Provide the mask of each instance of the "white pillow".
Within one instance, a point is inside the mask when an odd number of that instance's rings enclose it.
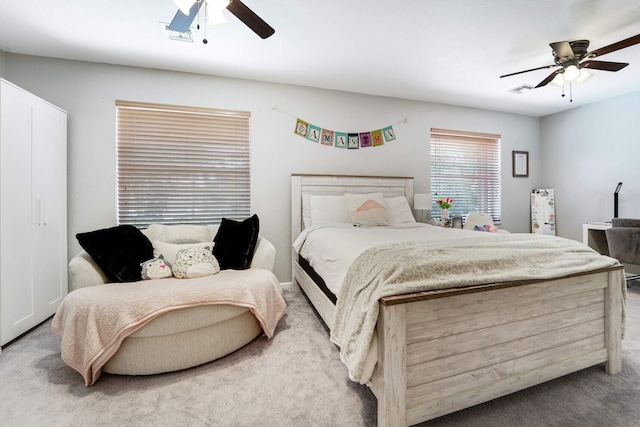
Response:
[[[345,196],[312,195],[310,198],[310,203],[311,225],[315,226],[318,225],[337,224],[344,223],[351,224],[352,222]]]
[[[396,196],[398,197],[385,198],[384,200],[387,205],[389,212],[390,221],[389,221],[391,225],[395,225],[411,223],[412,224],[416,223],[416,221],[406,198],[403,196]]]
[[[388,216],[382,193],[373,193],[369,194],[346,194],[346,198],[352,222],[356,225],[363,226],[385,226],[389,224]]]
[[[166,261],[173,266],[176,258],[176,254],[182,249],[191,248],[206,248],[210,251],[213,251],[214,242],[189,243],[181,244],[168,243],[156,240],[153,240],[152,243],[154,251],[154,257],[158,257],[161,253]]]

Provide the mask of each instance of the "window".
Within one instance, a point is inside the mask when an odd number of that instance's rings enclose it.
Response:
[[[470,212],[482,212],[490,214],[496,224],[500,223],[501,212],[500,159],[500,135],[475,133],[431,128],[431,168],[430,172],[432,201],[432,217],[439,218],[442,213],[435,200],[440,197],[449,197],[455,200],[453,206],[450,210],[450,216],[465,216]]]
[[[116,101],[117,125],[117,206],[118,224],[130,224],[145,227],[152,223],[174,224],[184,223],[214,225],[220,223],[222,218],[243,219],[249,216],[250,209],[249,128],[250,112],[228,111],[203,108]]]

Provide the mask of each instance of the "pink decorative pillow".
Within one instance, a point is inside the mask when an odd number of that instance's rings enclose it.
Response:
[[[385,226],[389,224],[389,218],[386,207],[386,203],[384,202],[382,193],[374,193],[370,194],[346,194],[347,203],[353,224],[361,226]]]

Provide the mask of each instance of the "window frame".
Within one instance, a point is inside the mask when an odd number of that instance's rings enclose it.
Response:
[[[117,224],[129,224],[144,228],[152,223],[218,225],[223,217],[240,220],[250,216],[250,112],[174,105],[116,100],[116,210]]]
[[[501,199],[502,195],[501,182],[501,135],[463,131],[431,128],[430,137],[430,183],[432,199],[432,208],[431,217],[441,219],[441,211],[436,202],[438,198],[448,197],[454,200],[453,206],[449,210],[449,217],[465,217],[470,212],[483,212],[491,215],[495,224],[501,224]]]

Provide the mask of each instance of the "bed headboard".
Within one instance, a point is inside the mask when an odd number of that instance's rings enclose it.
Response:
[[[302,204],[302,194],[327,195],[342,195],[346,193],[365,193],[382,192],[385,197],[405,196],[413,210],[413,177],[375,176],[330,175],[291,174],[292,206],[292,243],[303,229]]]

